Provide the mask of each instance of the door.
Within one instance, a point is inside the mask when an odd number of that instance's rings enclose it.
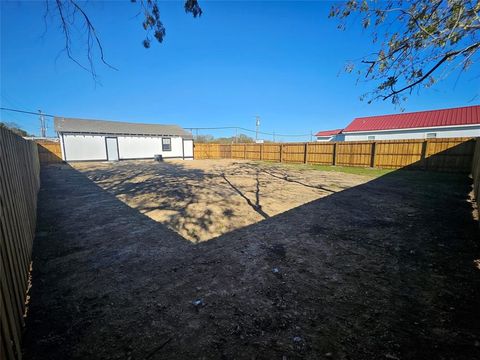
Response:
[[[189,139],[183,139],[183,155],[184,159],[193,159],[194,155],[194,149],[193,140]]]
[[[107,137],[106,140],[107,157],[108,161],[117,161],[119,160],[118,147],[118,141],[116,137]]]

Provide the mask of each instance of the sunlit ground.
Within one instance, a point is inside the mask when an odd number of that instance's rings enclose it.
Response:
[[[347,173],[343,172],[321,171],[317,168],[297,166],[283,166],[266,163],[231,160],[197,160],[193,161],[175,161],[160,163],[152,161],[127,161],[115,163],[78,163],[73,165],[101,187],[113,194],[120,200],[156,221],[164,224],[192,242],[204,241],[279,214],[303,204],[365,182],[383,173],[376,170],[355,169]]]

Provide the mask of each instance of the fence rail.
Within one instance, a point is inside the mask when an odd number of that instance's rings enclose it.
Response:
[[[444,139],[410,140],[347,142],[283,143],[251,144],[195,144],[194,153],[194,159],[208,159],[225,158],[259,160],[293,163],[385,168],[396,169],[404,167],[411,167],[425,170],[457,172],[470,172],[476,141],[470,138],[446,138]]]
[[[37,195],[40,183],[39,176],[40,169],[37,146],[34,142],[26,140],[4,128],[0,128],[0,233],[1,237],[0,246],[0,302],[1,308],[0,329],[1,333],[0,346],[0,359],[21,359],[21,353],[20,340],[22,332],[24,310],[33,239],[35,234],[37,199]]]

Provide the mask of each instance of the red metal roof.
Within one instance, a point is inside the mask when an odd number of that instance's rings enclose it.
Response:
[[[377,130],[388,130],[414,128],[423,128],[449,126],[456,126],[480,124],[480,106],[475,106],[463,107],[447,109],[395,114],[389,115],[355,118],[342,132],[372,131]]]
[[[341,133],[343,129],[334,129],[336,130],[332,130],[320,131],[315,134],[315,136],[331,136],[336,135]]]

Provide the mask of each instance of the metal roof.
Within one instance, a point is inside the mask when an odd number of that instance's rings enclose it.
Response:
[[[54,117],[54,121],[55,131],[62,133],[73,133],[106,134],[145,135],[162,136],[179,136],[185,138],[192,138],[192,134],[177,125],[151,124],[130,123],[124,122],[97,120],[57,117]]]
[[[336,129],[334,130],[330,130],[320,131],[315,134],[315,136],[319,137],[322,136],[331,136],[336,135],[341,133],[343,129]]]
[[[385,130],[420,128],[442,127],[447,126],[459,126],[480,125],[480,106],[475,106],[463,107],[447,109],[395,114],[378,116],[364,117],[354,119],[342,132],[351,132]]]

